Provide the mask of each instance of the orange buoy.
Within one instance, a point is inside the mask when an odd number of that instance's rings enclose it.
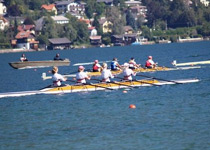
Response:
[[[134,109],[137,107],[133,104],[131,104],[130,103],[129,108]]]

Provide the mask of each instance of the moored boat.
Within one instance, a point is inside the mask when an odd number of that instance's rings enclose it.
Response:
[[[62,86],[56,87],[49,86],[40,90],[34,91],[28,91],[16,92],[0,93],[0,98],[7,97],[23,96],[27,95],[44,94],[62,94],[66,93],[83,92],[95,91],[102,90],[111,90],[124,88],[128,88],[144,86],[159,86],[169,84],[181,84],[188,83],[199,82],[199,79],[191,79],[173,80],[155,80],[151,79],[153,80],[145,80],[127,81],[114,82],[106,83],[91,83],[83,85],[83,84],[66,85]]]
[[[55,60],[39,61],[32,61],[16,62],[10,62],[9,65],[15,69],[19,69],[34,68],[41,68],[45,67],[58,66],[69,66],[70,64],[70,60],[68,59],[63,59],[65,60],[53,61]]]

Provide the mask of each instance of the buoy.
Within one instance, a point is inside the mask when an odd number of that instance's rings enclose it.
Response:
[[[127,93],[126,89],[125,91],[124,89],[123,93]]]
[[[129,108],[134,109],[137,107],[133,104],[131,104],[130,103]]]

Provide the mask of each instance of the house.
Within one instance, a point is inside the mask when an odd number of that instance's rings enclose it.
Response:
[[[51,16],[51,18],[56,22],[54,23],[61,24],[65,24],[69,23],[69,19],[63,16]]]
[[[201,3],[207,7],[208,7],[210,2],[207,0],[200,0]]]
[[[7,9],[5,5],[4,4],[4,0],[0,0],[0,15],[5,15],[7,13]]]
[[[90,36],[96,36],[97,34],[97,29],[96,31],[95,27],[88,27],[88,32]]]
[[[28,31],[34,34],[35,34],[35,25],[27,25],[21,24],[23,25],[19,25],[17,29],[18,29],[19,32],[24,31]]]
[[[64,49],[70,49],[71,41],[67,38],[54,38],[50,39],[47,40],[49,40],[49,44],[48,49],[54,50],[57,49],[61,50]]]
[[[106,4],[107,5],[113,6],[113,0],[97,0],[98,3],[102,3],[102,2]]]
[[[35,31],[36,35],[40,35],[45,23],[44,18],[44,16],[39,19],[35,21]]]
[[[67,12],[75,13],[83,15],[85,14],[85,4],[83,3],[79,3],[74,2],[70,3],[67,7]]]
[[[124,36],[122,35],[112,35],[111,37],[111,41],[114,45],[115,46],[123,46],[124,44]]]
[[[131,34],[124,34],[124,41],[125,45],[130,45],[130,44],[135,42],[137,38],[137,34],[135,33]]]
[[[91,45],[93,45],[97,46],[101,45],[101,36],[91,36],[89,37]]]
[[[133,30],[134,31],[132,27],[130,26],[125,26],[123,27],[124,33],[125,34],[133,34]]]
[[[129,9],[129,10],[133,16],[136,21],[138,18],[139,16],[140,18],[140,16],[144,18],[143,22],[147,22],[146,17],[147,13],[147,9],[146,6],[139,5],[137,6],[131,6]]]
[[[16,46],[17,48],[30,49],[34,49],[38,50],[38,47],[39,41],[36,41],[35,38],[34,34],[29,31],[21,31],[16,35],[15,40],[12,41],[13,46]]]
[[[130,0],[129,1],[125,1],[125,5],[129,7],[130,6],[137,6],[141,5],[141,2],[140,1]]]
[[[99,24],[103,27],[102,28],[103,33],[112,33],[112,28],[113,24],[105,18],[103,18],[99,20]]]
[[[56,0],[55,5],[57,9],[58,13],[65,13],[69,11],[70,5],[70,4],[74,2],[74,0],[70,0],[66,1],[57,1]]]
[[[54,12],[55,15],[57,15],[57,10],[55,6],[55,4],[48,4],[50,5],[43,4],[41,7],[42,10],[46,10],[48,12]]]
[[[9,27],[9,21],[2,16],[0,16],[0,30],[3,30],[7,27]]]

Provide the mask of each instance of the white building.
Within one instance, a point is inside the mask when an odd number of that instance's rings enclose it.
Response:
[[[7,9],[5,5],[2,3],[5,1],[1,0],[0,1],[0,15],[5,15],[7,13]]]
[[[200,2],[206,6],[207,7],[208,7],[210,2],[207,0],[200,0]]]
[[[54,23],[61,24],[65,24],[69,23],[69,19],[63,16],[51,16],[51,18],[56,22]]]

